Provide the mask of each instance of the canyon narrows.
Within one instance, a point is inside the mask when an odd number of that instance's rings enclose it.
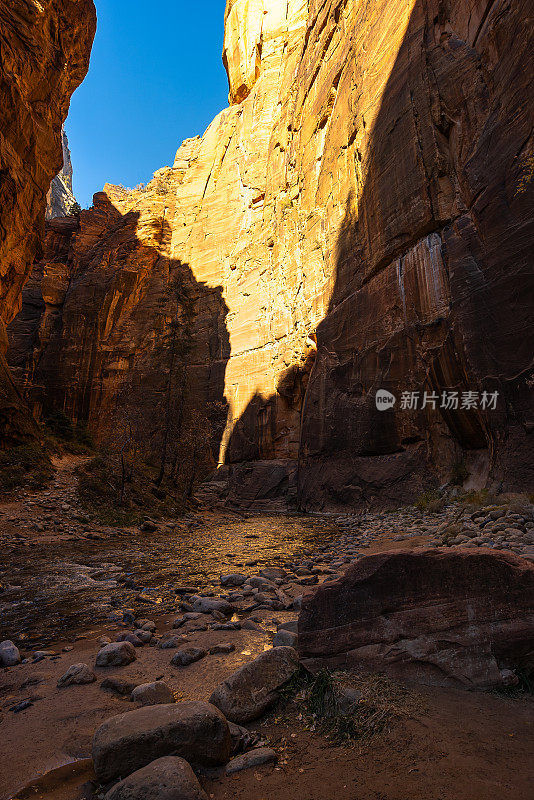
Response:
[[[194,402],[222,405],[228,414],[212,444],[213,462],[232,466],[221,474],[231,496],[248,505],[279,497],[309,509],[410,501],[429,486],[447,482],[454,464],[463,461],[474,485],[523,490],[533,487],[532,355],[533,351],[532,188],[518,192],[526,157],[532,150],[531,35],[527,2],[373,2],[236,1],[227,3],[223,59],[229,76],[230,102],[202,136],[182,143],[173,166],[158,171],[145,189],[130,191],[108,185],[77,223],[51,223],[44,254],[26,291],[25,307],[10,328],[11,364],[33,408],[54,407],[85,423],[96,435],[132,369],[153,385],[148,364],[154,341],[154,309],[172,274],[183,274],[197,303],[190,371]],[[400,408],[402,392],[441,393],[450,390],[499,393],[495,410]],[[386,414],[376,408],[375,394],[382,387],[399,399]],[[19,302],[21,280],[9,290]],[[142,403],[151,412],[150,390]]]
[[[173,162],[133,189],[107,183],[83,211],[72,194],[72,167],[64,125],[71,96],[88,70],[98,7],[122,26],[135,4],[90,0],[0,0],[0,800],[522,800],[532,793],[534,728],[534,96],[534,21],[528,0],[226,0],[223,61],[229,82],[228,104],[203,133],[180,144]],[[191,5],[172,0],[141,9],[140,42],[149,47],[148,20],[164,25],[170,7],[177,18]],[[210,4],[197,4],[198,30],[184,29],[196,48]],[[147,91],[158,124],[161,109]]]

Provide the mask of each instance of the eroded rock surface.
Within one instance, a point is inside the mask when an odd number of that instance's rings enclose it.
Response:
[[[314,594],[304,598],[298,626],[298,649],[304,665],[312,669],[324,667],[346,669],[357,668],[389,673],[395,677],[433,685],[461,685],[465,687],[499,687],[509,684],[509,670],[533,668],[534,664],[534,564],[514,555],[482,549],[475,552],[451,550],[392,551],[363,558],[334,583],[321,586]]]
[[[173,167],[158,171],[146,190],[124,193],[107,186],[65,247],[68,255],[47,260],[65,265],[69,283],[58,327],[36,350],[31,342],[17,364],[30,397],[48,401],[98,429],[133,363],[143,376],[153,331],[152,313],[175,265],[186,265],[198,294],[193,372],[198,400],[224,402],[228,413],[217,458],[228,465],[211,486],[213,495],[259,509],[281,497],[297,498],[304,508],[408,501],[429,484],[448,481],[452,466],[463,458],[474,482],[521,490],[534,485],[532,374],[533,331],[532,184],[519,193],[525,155],[533,151],[532,46],[528,2],[381,0],[377,3],[228,0],[223,55],[229,76],[231,105],[214,120],[202,138],[188,139],[178,150]],[[441,398],[444,390],[499,392],[496,410],[421,408],[423,391]],[[387,412],[376,410],[375,395],[380,387],[394,393],[398,403]],[[418,409],[401,408],[402,392],[420,392]],[[18,335],[12,334],[13,347],[20,352]]]

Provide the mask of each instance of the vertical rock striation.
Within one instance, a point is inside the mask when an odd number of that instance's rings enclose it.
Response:
[[[61,129],[68,110],[71,95],[87,73],[91,47],[96,25],[96,14],[92,0],[9,0],[0,6],[0,351],[0,446],[31,438],[34,433],[33,425],[10,378],[5,362],[6,342],[5,327],[20,309],[22,288],[31,270],[42,237],[47,194],[53,177],[60,171],[63,161]]]
[[[532,374],[534,349],[532,244],[534,233],[532,185],[518,193],[525,158],[533,149],[534,109],[531,90],[533,33],[527,0],[448,0],[379,0],[373,3],[348,0],[228,0],[223,58],[229,77],[229,105],[201,136],[180,146],[173,167],[157,174],[145,192],[119,199],[111,187],[82,218],[64,266],[71,279],[56,330],[36,360],[34,351],[25,361],[36,365],[42,395],[98,425],[102,409],[110,408],[121,377],[136,359],[136,326],[142,317],[150,328],[144,305],[152,294],[139,288],[161,278],[157,253],[175,264],[186,264],[205,298],[203,326],[218,333],[198,339],[216,345],[197,350],[195,367],[202,375],[217,374],[216,397],[222,384],[229,417],[220,444],[219,462],[229,464],[251,503],[264,493],[296,486],[304,508],[407,500],[430,484],[447,480],[454,463],[464,461],[474,481],[521,489],[534,485]],[[402,409],[399,400],[405,390],[440,394],[446,390],[500,393],[496,410]],[[154,258],[140,270],[136,255],[109,245],[128,219],[129,241],[142,242],[159,223],[166,230],[164,244],[149,242]],[[378,412],[374,396],[381,387],[399,398],[393,409]],[[88,320],[96,315],[106,336],[94,348]],[[155,184],[163,184],[167,200],[156,203]],[[84,298],[97,298],[92,316],[84,311]]]

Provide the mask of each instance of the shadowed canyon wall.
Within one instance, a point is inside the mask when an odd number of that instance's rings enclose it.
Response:
[[[172,168],[161,169],[144,191],[125,192],[109,186],[69,235],[66,250],[57,244],[61,220],[51,224],[46,260],[37,266],[32,282],[39,306],[22,346],[20,326],[31,302],[11,328],[12,360],[29,397],[54,404],[98,427],[149,328],[137,328],[150,292],[139,288],[158,280],[159,256],[187,266],[202,291],[198,341],[213,345],[197,348],[196,368],[205,375],[216,374],[214,397],[223,381],[228,417],[218,455],[248,504],[275,491],[297,492],[303,508],[406,501],[430,484],[447,481],[454,463],[465,461],[475,485],[498,484],[513,490],[534,486],[532,376],[534,350],[532,245],[534,232],[532,186],[518,193],[525,156],[533,150],[532,27],[527,0],[374,1],[327,0],[228,0],[223,59],[229,75],[229,105],[201,137],[183,142]],[[440,392],[444,390],[500,392],[496,411],[401,409],[402,391]],[[393,392],[399,400],[392,410],[377,411],[374,398],[379,387]],[[135,247],[129,254],[127,242],[148,242],[154,261],[139,263]],[[114,244],[116,218],[130,226],[119,257]],[[87,298],[92,298],[104,337],[91,334]],[[60,275],[65,299],[41,291]],[[164,244],[150,241],[159,225],[166,231]]]
[[[96,26],[96,13],[92,0],[9,0],[0,6],[0,446],[30,439],[35,435],[34,426],[7,371],[5,356],[7,345],[5,327],[20,309],[22,288],[30,273],[43,236],[46,201],[51,182],[63,165],[62,124],[67,115],[71,95],[84,78],[89,65],[89,57]]]

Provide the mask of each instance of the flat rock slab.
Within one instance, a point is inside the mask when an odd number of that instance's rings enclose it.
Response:
[[[499,687],[510,681],[506,670],[534,665],[534,565],[514,555],[488,550],[446,550],[391,551],[366,557],[350,567],[342,578],[319,588],[315,593],[304,598],[298,626],[298,647],[304,666],[314,670],[322,668],[362,668],[386,672],[397,678],[433,685],[461,685],[467,687]]]
[[[250,663],[246,664],[218,686],[210,697],[210,702],[217,706],[231,722],[242,724],[256,719],[272,707],[279,697],[278,691],[295,673],[299,668],[298,654],[292,647],[277,647],[262,653]]]
[[[203,702],[187,701],[172,704],[148,706],[112,717],[97,729],[93,739],[92,754],[95,772],[99,780],[104,783],[120,777],[125,777],[155,760],[170,755],[178,755],[190,762],[208,766],[225,764],[231,756],[232,742],[228,723],[220,711],[211,704]]]
[[[201,787],[193,771],[187,761],[179,757],[169,757],[159,758],[115,785],[105,796],[105,800],[207,800],[207,796]]]
[[[229,775],[247,769],[270,763],[275,763],[277,760],[277,755],[271,748],[263,747],[248,752],[236,757],[229,762],[226,768],[226,774]]]

